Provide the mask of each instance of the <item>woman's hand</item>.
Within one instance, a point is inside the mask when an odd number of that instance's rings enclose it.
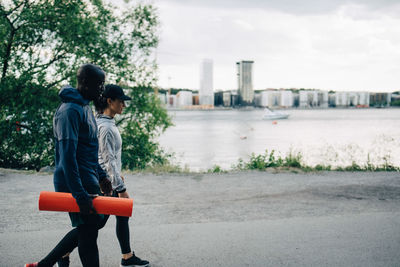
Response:
[[[120,193],[118,193],[118,197],[121,198],[129,198],[129,195],[127,191]]]
[[[105,196],[111,196],[112,194],[112,186],[111,181],[107,178],[105,177],[99,182],[100,188],[102,192]]]

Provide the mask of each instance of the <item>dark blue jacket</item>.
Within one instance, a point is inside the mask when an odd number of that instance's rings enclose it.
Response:
[[[93,112],[89,105],[89,100],[84,99],[80,93],[74,88],[67,86],[62,88],[59,94],[62,104],[58,108],[54,116],[53,123],[53,127],[55,139],[55,163],[56,169],[54,175],[54,184],[56,192],[70,192],[76,200],[78,204],[82,204],[88,201],[90,194],[95,194],[100,192],[99,185],[99,177],[103,178],[107,176],[98,163],[98,148],[97,127]]]

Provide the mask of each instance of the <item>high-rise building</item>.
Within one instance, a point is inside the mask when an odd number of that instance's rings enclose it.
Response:
[[[252,105],[254,100],[254,94],[252,80],[252,66],[254,62],[255,61],[243,61],[245,60],[236,63],[237,67],[238,89],[240,100],[240,104],[243,105]]]
[[[204,59],[201,64],[200,69],[200,81],[199,100],[199,104],[202,105],[214,105],[214,100],[213,79],[213,61],[210,59]]]

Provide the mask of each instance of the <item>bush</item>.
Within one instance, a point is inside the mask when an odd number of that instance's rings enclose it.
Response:
[[[302,155],[299,153],[298,152],[295,156],[291,151],[285,158],[284,160],[284,164],[283,165],[287,167],[301,168],[302,166],[301,159],[302,161]]]
[[[10,77],[1,82],[1,92],[2,96],[0,104],[1,119],[0,122],[0,134],[2,137],[0,141],[0,167],[6,168],[27,169],[34,169],[39,170],[42,166],[54,165],[54,146],[52,126],[52,118],[58,102],[58,97],[55,90],[47,90],[39,85]]]
[[[297,165],[296,160],[297,162],[298,158],[294,157],[282,159],[280,156],[275,157],[275,152],[273,149],[269,154],[267,149],[264,154],[257,155],[253,153],[252,153],[250,157],[249,161],[250,162],[244,163],[242,159],[239,160],[239,162],[236,167],[238,169],[261,170],[265,170],[266,168],[275,167],[280,167],[292,165]]]
[[[315,170],[320,171],[329,171],[333,168],[332,167],[328,165],[329,166],[318,164],[315,166]]]

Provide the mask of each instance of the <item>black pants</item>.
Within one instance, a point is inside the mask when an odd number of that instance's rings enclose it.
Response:
[[[79,256],[83,267],[99,267],[99,256],[97,244],[97,241],[99,226],[98,224],[81,224],[67,233],[64,237],[48,255],[44,259],[39,262],[39,267],[50,267],[54,265],[60,258],[66,254],[71,252],[74,248],[78,247]]]
[[[103,220],[97,223],[97,225],[92,223],[88,224],[82,224],[68,232],[64,237],[48,255],[44,259],[39,262],[39,267],[53,266],[64,255],[73,251],[77,246],[82,265],[85,267],[95,267],[99,266],[99,257],[97,243],[98,230],[104,227],[110,216],[105,216]],[[122,255],[131,252],[130,242],[129,221],[129,217],[116,216],[116,233],[120,246]],[[112,196],[117,197],[119,196],[115,191]]]
[[[129,221],[129,217],[118,216],[114,216],[116,217],[116,234],[118,241],[120,245],[121,252],[122,254],[126,254],[132,251],[130,245],[130,240]],[[108,220],[109,216],[110,215],[106,215],[103,221],[99,224],[99,229],[103,228]],[[118,197],[118,193],[115,191],[113,191],[112,197]]]

